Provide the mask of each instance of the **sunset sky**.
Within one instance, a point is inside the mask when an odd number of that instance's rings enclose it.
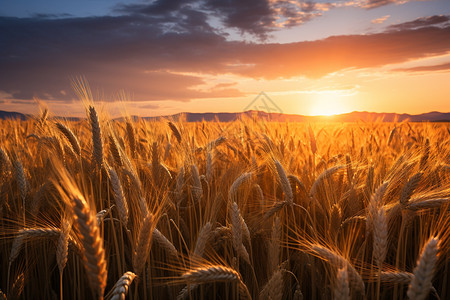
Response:
[[[37,111],[36,98],[44,101],[54,115],[81,116],[85,113],[72,88],[73,78],[86,77],[96,100],[105,102],[104,108],[116,116],[125,105],[129,113],[144,116],[166,115],[181,112],[240,112],[261,92],[265,92],[284,113],[312,115],[363,111],[409,113],[415,114],[433,111],[450,112],[450,0],[415,1],[401,0],[341,0],[301,1],[253,0],[131,1],[107,0],[0,0],[0,110],[33,113]]]

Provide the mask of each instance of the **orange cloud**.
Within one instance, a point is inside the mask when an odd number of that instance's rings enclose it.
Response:
[[[381,24],[387,20],[390,16],[391,15],[388,15],[372,20],[371,23],[376,24]]]

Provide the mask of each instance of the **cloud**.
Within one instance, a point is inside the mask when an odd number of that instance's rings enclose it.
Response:
[[[450,70],[450,62],[442,64],[436,65],[421,66],[408,68],[401,68],[395,69],[392,71],[411,72],[425,72],[442,71],[446,71]]]
[[[291,27],[300,25],[316,17],[321,16],[323,12],[337,5],[334,3],[317,3],[313,1],[267,0],[229,0],[225,1],[221,0],[195,0],[181,1],[177,0],[167,1],[163,1],[159,0],[151,3],[118,5],[114,8],[114,12],[127,15],[131,14],[144,16],[161,19],[165,19],[165,23],[172,23],[178,21],[188,11],[196,11],[198,17],[203,20],[209,20],[213,17],[220,21],[224,29],[236,29],[242,33],[247,33],[253,35],[262,39],[266,39],[271,32],[283,27]]]
[[[403,30],[412,30],[430,26],[439,26],[441,27],[450,25],[450,16],[448,15],[433,15],[435,16],[430,16],[418,18],[412,21],[397,24],[389,26],[388,29],[393,31],[396,30],[402,31]]]
[[[66,13],[54,14],[40,13],[36,13],[31,15],[32,18],[43,18],[41,19],[48,18],[65,18],[72,17],[73,15]]]
[[[368,0],[366,1],[362,1],[362,7],[370,9],[375,8],[391,4],[403,4],[414,0]]]
[[[450,25],[443,20],[442,16],[432,16],[419,21],[411,21],[416,25],[405,25],[381,33],[361,35],[333,36],[322,40],[281,44],[262,42],[228,41],[220,30],[211,25],[207,13],[195,8],[196,2],[158,1],[150,6],[131,6],[116,8],[123,13],[115,16],[76,18],[22,18],[0,17],[0,89],[16,99],[31,99],[36,96],[46,99],[72,100],[70,78],[84,74],[93,87],[99,87],[107,99],[123,88],[132,93],[134,101],[168,100],[187,101],[200,98],[229,97],[238,97],[246,95],[234,86],[219,86],[208,88],[208,78],[224,74],[257,79],[291,78],[300,76],[319,77],[342,70],[376,67],[446,53],[450,50]],[[264,23],[266,19],[257,17],[240,23],[239,17],[242,12],[215,1],[208,1],[210,10],[224,11],[223,20],[230,26],[245,28],[259,22]],[[300,12],[306,14],[326,9],[322,7],[300,7]],[[255,11],[261,11],[263,16],[269,14],[262,5]],[[285,7],[287,1],[277,1],[279,7]]]
[[[381,24],[387,20],[390,16],[391,15],[385,15],[385,16],[372,20],[371,23],[376,24]]]

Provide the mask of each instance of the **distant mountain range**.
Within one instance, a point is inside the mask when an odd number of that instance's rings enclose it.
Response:
[[[150,120],[168,119],[175,120],[182,118],[188,122],[212,121],[217,120],[223,122],[228,122],[245,117],[255,117],[271,121],[312,122],[328,121],[339,122],[372,121],[380,120],[386,122],[409,120],[413,122],[450,122],[450,113],[432,112],[414,115],[408,114],[386,113],[362,112],[354,112],[330,116],[309,116],[289,114],[273,113],[268,113],[261,111],[245,111],[247,112],[227,113],[181,113],[169,116],[147,117],[141,119]],[[31,116],[16,112],[0,111],[0,119],[18,119],[25,120]],[[82,118],[67,118],[71,120],[79,120]]]

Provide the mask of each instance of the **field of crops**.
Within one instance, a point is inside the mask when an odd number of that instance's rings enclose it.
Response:
[[[116,122],[92,106],[86,105],[87,119],[76,122],[50,118],[46,111],[27,121],[0,121],[0,299],[364,299],[450,299],[450,126],[444,123],[289,123],[280,123],[249,119],[229,123],[209,122],[189,123],[178,120],[146,121],[129,118]]]

